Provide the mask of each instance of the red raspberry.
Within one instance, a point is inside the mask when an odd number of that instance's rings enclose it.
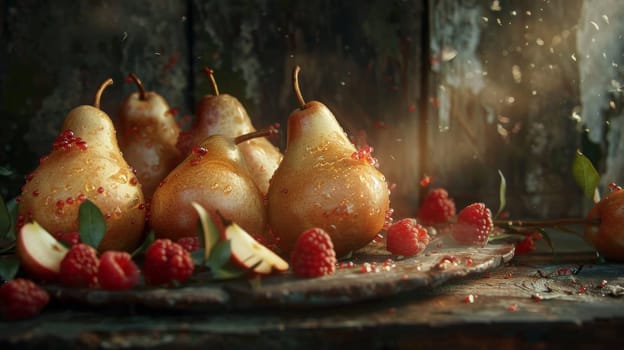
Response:
[[[387,231],[387,250],[396,255],[407,256],[413,256],[419,254],[426,248],[430,241],[430,238],[425,228],[419,224],[412,218],[406,218],[401,220],[400,220],[390,226]]]
[[[60,282],[66,286],[75,287],[97,287],[98,283],[98,270],[100,262],[97,256],[97,251],[92,247],[83,243],[79,243],[70,249],[61,262],[60,267]]]
[[[165,284],[172,285],[185,282],[192,274],[194,269],[194,265],[190,253],[180,245],[168,239],[158,239],[152,243],[145,253],[144,272],[146,283],[152,285],[161,285]]]
[[[422,225],[429,226],[446,222],[456,214],[456,208],[453,199],[449,198],[446,190],[442,188],[436,188],[429,191],[419,209],[417,215],[418,220]]]
[[[271,250],[271,251],[279,253],[281,250],[280,246],[279,248],[279,243],[280,239],[276,235],[272,233],[270,229],[268,229],[270,230],[266,233],[262,235],[251,233],[252,237],[262,245],[263,245]]]
[[[536,241],[543,238],[542,234],[536,231],[528,235],[520,242],[516,243],[515,248],[515,254],[518,255],[526,254],[530,253],[536,249]]]
[[[9,281],[0,287],[0,312],[6,320],[16,320],[30,318],[38,315],[41,311],[48,303],[50,298],[47,292],[33,282],[26,279],[18,278]]]
[[[318,277],[334,273],[336,269],[336,255],[331,238],[327,232],[320,228],[313,228],[305,231],[299,236],[291,253],[291,266],[296,276],[305,278]]]
[[[493,229],[493,222],[490,209],[486,207],[484,203],[473,203],[461,210],[457,219],[457,224],[453,227],[452,232],[453,236],[457,242],[466,245],[475,245],[484,246],[487,242],[490,234]]]
[[[54,236],[58,239],[57,240],[62,242],[71,247],[79,243],[80,243],[80,236],[79,232],[66,232],[64,233],[59,233]]]
[[[100,258],[100,265],[98,271],[98,280],[102,288],[108,290],[123,290],[133,288],[138,282],[140,278],[140,270],[134,262],[130,254],[126,252],[112,251],[105,251]]]
[[[200,238],[197,236],[190,236],[188,237],[184,237],[180,238],[175,242],[180,245],[186,250],[191,253],[198,250],[202,248]]]
[[[534,241],[530,236],[526,236],[522,241],[516,243],[515,246],[515,254],[518,255],[522,255],[527,254],[535,250],[536,246]]]

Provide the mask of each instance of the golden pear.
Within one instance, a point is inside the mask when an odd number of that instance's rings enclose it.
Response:
[[[358,151],[349,139],[330,110],[322,103],[314,101],[305,103],[299,90],[298,81],[299,66],[293,72],[293,83],[300,107],[291,113],[288,119],[287,134],[287,144],[283,160],[272,178],[268,194],[268,217],[270,228],[279,239],[280,246],[285,254],[289,254],[300,234],[309,228],[320,227],[330,234],[337,256],[343,256],[364,246],[371,241],[383,227],[389,207],[389,190],[383,174],[364,157],[358,157]]]
[[[218,213],[225,218],[236,223],[248,232],[257,235],[264,235],[266,223],[266,210],[263,196],[251,176],[237,143],[245,141],[249,135],[267,135],[262,131],[241,136],[235,140],[221,135],[211,135],[192,149],[191,154],[175,168],[155,191],[151,203],[150,223],[157,238],[169,238],[175,240],[182,237],[197,235],[198,215],[192,204],[194,202],[202,206],[212,215]]]
[[[145,91],[143,85],[136,75],[132,73],[128,76],[135,82],[139,91],[128,95],[123,102],[119,111],[119,142],[124,158],[135,170],[147,202],[159,184],[182,159],[181,153],[176,146],[180,132],[179,127],[166,100],[160,95],[152,91]]]
[[[112,79],[108,79],[100,87],[95,96],[94,106],[85,105],[79,106],[70,111],[65,120],[59,135],[54,142],[52,151],[27,178],[20,197],[19,212],[21,224],[29,220],[37,221],[44,229],[53,234],[76,232],[78,228],[78,212],[80,204],[87,199],[91,201],[100,209],[106,220],[106,233],[98,248],[99,251],[112,250],[131,251],[137,247],[142,237],[146,213],[144,199],[139,183],[131,168],[123,158],[117,141],[115,128],[109,116],[99,108],[100,98],[104,89],[112,84]]]
[[[220,94],[212,70],[204,69],[211,79],[214,95],[205,95],[198,103],[196,107],[196,118],[187,136],[179,143],[184,154],[188,154],[191,148],[204,140],[207,136],[218,134],[228,137],[233,138],[256,131],[246,110],[237,98],[227,94]],[[282,158],[281,152],[266,137],[257,137],[241,143],[238,146],[246,162],[253,179],[264,195],[268,192],[269,181]]]

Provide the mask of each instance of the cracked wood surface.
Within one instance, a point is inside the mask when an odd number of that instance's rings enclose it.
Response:
[[[0,348],[36,348],[44,345],[50,348],[203,348],[210,346],[238,348],[252,344],[257,349],[291,348],[331,348],[339,346],[392,349],[396,348],[441,347],[459,346],[463,348],[595,348],[618,345],[618,333],[624,322],[624,302],[621,296],[624,288],[624,266],[620,264],[600,263],[591,252],[563,252],[554,257],[549,253],[541,253],[515,258],[501,267],[450,280],[446,283],[426,288],[421,288],[382,298],[341,305],[321,305],[304,309],[285,307],[275,309],[205,310],[198,312],[175,310],[164,311],[142,306],[104,305],[99,307],[75,305],[68,309],[66,304],[53,305],[37,319],[1,325],[0,330]]]

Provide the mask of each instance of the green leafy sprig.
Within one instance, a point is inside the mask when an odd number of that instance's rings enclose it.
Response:
[[[106,232],[106,222],[99,208],[94,203],[87,199],[83,202],[81,204],[79,208],[78,221],[78,230],[81,242],[89,245],[95,248],[97,248],[102,240]]]
[[[5,203],[4,199],[0,198],[0,255],[0,278],[7,280],[14,278],[18,273],[20,263],[15,251],[17,236],[16,228],[18,204],[15,199]],[[106,222],[99,208],[92,201],[86,200],[79,206],[78,221],[78,230],[81,242],[97,248],[106,233]]]
[[[600,178],[598,171],[596,170],[591,161],[578,150],[576,151],[572,166],[572,174],[574,179],[587,198],[596,200],[598,198],[597,193],[597,188]]]
[[[0,196],[0,279],[7,280],[14,278],[18,272],[19,268],[19,260],[15,254],[16,240],[15,224],[17,216],[17,200],[12,200],[7,203]]]
[[[498,219],[494,220],[494,225],[503,230],[502,234],[491,236],[489,242],[500,240],[514,239],[521,240],[537,231],[542,235],[546,243],[554,254],[555,248],[552,240],[545,228],[553,228],[564,232],[577,233],[569,229],[570,226],[577,225],[600,225],[600,219],[572,218],[560,218],[549,220],[504,220]],[[589,159],[583,155],[580,151],[577,151],[574,158],[571,171],[575,181],[587,198],[597,201],[599,197],[598,192],[599,174]],[[495,218],[499,217],[506,203],[506,181],[501,171],[499,170],[501,181],[499,192],[500,204]]]
[[[206,211],[204,207],[195,202],[191,203],[197,212],[199,217],[198,230],[198,235],[203,248],[197,251],[193,255],[195,265],[209,268],[214,278],[219,279],[230,279],[240,277],[249,273],[251,269],[247,269],[231,264],[231,241],[222,239],[218,228],[224,226],[222,218],[212,216]],[[219,220],[219,225],[215,224],[215,220]]]

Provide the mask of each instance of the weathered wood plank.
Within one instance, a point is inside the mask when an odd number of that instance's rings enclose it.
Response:
[[[253,345],[260,349],[289,348],[324,348],[338,346],[364,346],[368,348],[442,347],[457,346],[464,348],[523,348],[540,345],[550,348],[590,348],[617,344],[619,328],[624,324],[624,298],[609,293],[607,287],[599,287],[603,278],[607,280],[607,286],[624,285],[623,268],[620,264],[587,265],[576,275],[562,274],[542,277],[535,273],[539,269],[547,274],[562,268],[579,268],[576,262],[568,264],[527,266],[531,258],[520,264],[513,264],[486,275],[477,276],[441,286],[432,290],[409,293],[381,300],[327,309],[231,312],[181,313],[152,313],[144,309],[136,309],[129,315],[126,310],[111,308],[93,310],[58,306],[36,319],[3,325],[0,329],[0,344],[3,349],[21,346],[28,348],[47,343],[66,348],[130,347],[195,348],[210,346],[237,347]],[[556,296],[550,299],[536,281],[547,281]],[[538,290],[545,298],[539,302],[530,296]],[[470,294],[477,296],[474,303],[467,303],[465,297]],[[587,286],[586,292],[576,293],[576,287]]]

